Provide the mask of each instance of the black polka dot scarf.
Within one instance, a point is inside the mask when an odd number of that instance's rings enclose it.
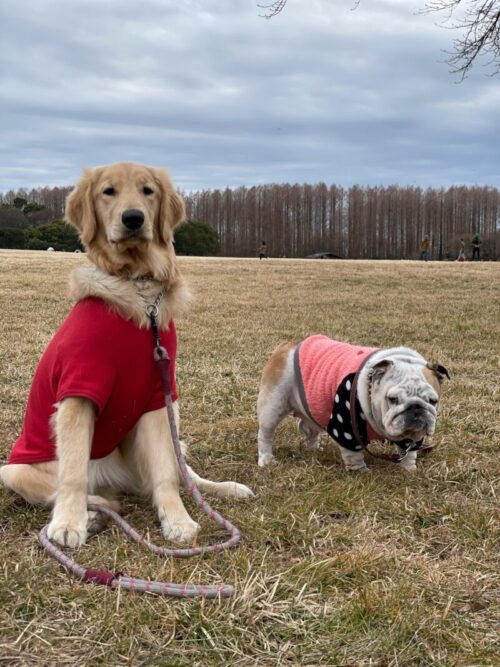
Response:
[[[353,432],[350,411],[350,407],[351,391],[355,373],[351,373],[344,378],[337,389],[333,402],[332,413],[326,430],[331,437],[343,447],[352,451],[357,451],[363,449],[360,445],[356,443]],[[360,439],[366,445],[368,437],[366,419],[362,411],[358,398],[356,396],[355,403],[355,413]]]

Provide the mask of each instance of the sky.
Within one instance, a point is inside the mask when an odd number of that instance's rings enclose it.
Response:
[[[185,191],[287,182],[332,184],[448,186],[455,184],[500,186],[500,80],[479,63],[464,82],[450,72],[443,51],[451,48],[453,32],[437,26],[438,16],[419,13],[425,0],[362,0],[355,11],[353,0],[289,0],[284,12],[269,21],[259,16],[258,0],[1,0],[0,9],[0,192],[18,188],[74,184],[83,168],[124,160],[168,168],[176,186]]]

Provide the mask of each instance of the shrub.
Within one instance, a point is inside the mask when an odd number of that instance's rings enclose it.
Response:
[[[54,221],[34,227],[31,227],[26,230],[27,239],[27,247],[30,249],[46,249],[50,246],[59,251],[72,251],[82,248],[77,232],[62,220],[52,220]]]
[[[176,230],[174,236],[174,241],[176,253],[180,255],[212,256],[218,254],[220,247],[219,240],[217,232],[211,227],[205,223],[194,221],[187,221]]]
[[[2,248],[21,249],[26,247],[26,239],[25,234],[23,229],[10,227],[0,228],[0,247]]]

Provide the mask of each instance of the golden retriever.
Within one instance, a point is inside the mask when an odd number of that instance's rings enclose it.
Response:
[[[113,497],[117,492],[151,495],[166,538],[184,542],[193,540],[199,525],[189,517],[179,494],[180,480],[166,410],[159,406],[140,408],[143,412],[106,455],[96,458],[93,453],[105,409],[88,389],[67,390],[62,400],[50,404],[50,428],[45,417],[37,413],[37,405],[48,400],[43,391],[51,391],[51,378],[45,386],[31,391],[22,435],[15,445],[24,451],[0,469],[0,479],[6,487],[21,495],[29,503],[53,506],[48,532],[50,538],[61,545],[76,548],[84,543],[90,530],[98,529],[100,519],[86,510],[88,501],[117,507]],[[173,246],[173,230],[185,217],[184,205],[164,170],[130,163],[118,163],[87,170],[67,199],[66,218],[78,230],[94,268],[77,268],[70,281],[70,291],[76,302],[74,310],[89,304],[111,319],[137,340],[150,325],[146,310],[164,289],[164,296],[158,307],[158,323],[163,335],[174,335],[171,322],[186,306],[188,293],[178,268]],[[85,378],[97,357],[100,363],[104,349],[111,358],[115,348],[125,345],[121,339],[109,341],[105,318],[101,333],[95,320],[68,334],[69,363],[58,359],[65,345],[50,342],[37,370],[47,366],[44,356],[49,355],[60,385],[68,374]],[[145,344],[126,351],[118,360],[135,377],[152,364],[153,340],[149,330]],[[200,490],[222,496],[249,497],[253,495],[248,487],[232,482],[215,483],[201,478],[189,469]],[[50,443],[42,442],[42,449],[52,448],[52,457],[38,453],[27,455],[30,428],[35,441],[46,428]],[[123,412],[131,405],[145,404],[144,391],[134,386],[125,393]],[[109,380],[112,396],[119,396],[121,380]],[[109,375],[105,360],[98,370],[107,379]],[[71,313],[56,335],[68,330]],[[93,390],[99,394],[104,384],[99,381]],[[122,427],[118,414],[115,437]],[[178,424],[178,405],[175,401],[174,407]]]

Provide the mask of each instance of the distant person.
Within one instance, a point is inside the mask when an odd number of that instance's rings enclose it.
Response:
[[[265,259],[268,258],[268,254],[267,247],[266,243],[263,241],[258,249],[259,260]]]
[[[461,261],[466,261],[465,250],[465,243],[464,239],[460,239],[460,246],[458,256],[456,261],[463,262]]]
[[[420,245],[420,260],[423,261],[427,262],[429,259],[429,253],[430,245],[429,236],[425,235]]]
[[[480,251],[482,243],[479,232],[476,232],[473,237],[471,242],[472,244],[472,261],[477,260],[475,261],[480,261]]]

